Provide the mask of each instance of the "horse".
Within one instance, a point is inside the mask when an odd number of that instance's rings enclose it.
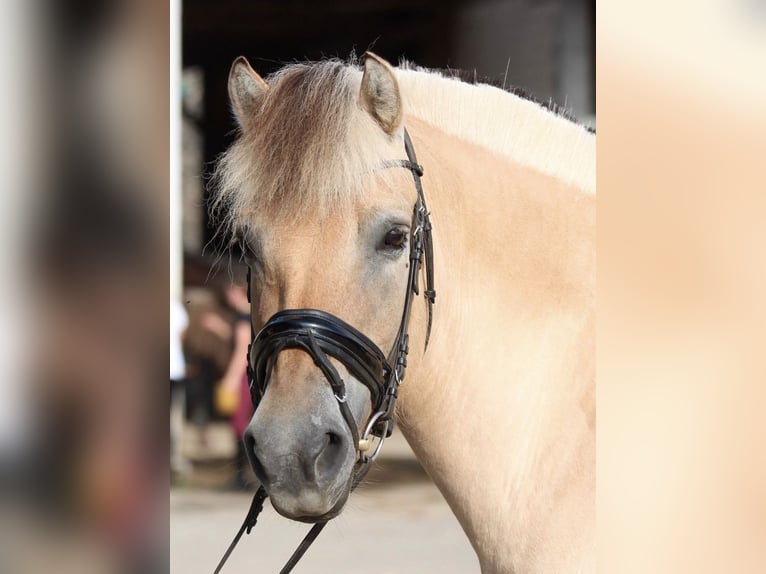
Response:
[[[409,300],[405,381],[397,380],[395,422],[455,514],[477,554],[483,574],[595,571],[595,133],[562,114],[501,88],[468,82],[405,63],[396,68],[369,51],[361,62],[332,60],[292,64],[263,79],[242,56],[233,63],[227,84],[239,135],[217,164],[214,208],[242,244],[251,275],[253,332],[298,309],[313,309],[327,332],[342,324],[347,337],[387,352],[401,343],[402,303]],[[274,508],[286,518],[321,524],[341,512],[355,483],[353,476],[369,432],[376,389],[336,353],[317,350],[309,327],[301,344],[281,346],[269,357],[268,384],[256,391],[257,408],[245,435],[249,459]],[[415,222],[421,191],[429,204],[419,212],[430,216],[432,270],[411,257],[424,226]],[[413,156],[405,159],[405,141],[411,137]],[[439,297],[423,282],[430,273]]]

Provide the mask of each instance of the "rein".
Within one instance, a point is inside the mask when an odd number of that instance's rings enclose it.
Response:
[[[351,478],[351,492],[357,487],[378,455],[386,438],[392,434],[394,426],[394,412],[399,387],[404,380],[409,349],[408,327],[413,297],[419,294],[419,273],[425,259],[426,287],[424,291],[428,312],[425,346],[427,348],[431,330],[434,300],[432,229],[421,183],[423,168],[418,164],[410,136],[404,129],[404,144],[408,160],[391,160],[383,163],[382,168],[402,167],[411,171],[417,193],[413,214],[414,224],[410,234],[409,272],[401,321],[393,346],[387,356],[364,334],[332,314],[316,309],[289,309],[278,312],[268,320],[249,345],[247,370],[252,402],[256,410],[266,390],[278,353],[286,349],[299,349],[310,355],[331,386],[341,413],[351,432],[358,454]],[[355,378],[369,389],[373,412],[361,433],[347,404],[346,386],[329,357],[340,362]],[[218,574],[244,533],[249,534],[256,523],[268,495],[261,485],[256,492],[244,521],[213,573]],[[289,574],[327,524],[326,520],[314,525],[279,574]],[[378,441],[371,454],[367,455],[376,437]],[[248,268],[248,301],[250,296],[250,272]]]

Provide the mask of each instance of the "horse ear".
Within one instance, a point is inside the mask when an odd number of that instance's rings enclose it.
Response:
[[[371,52],[367,52],[364,57],[364,71],[361,84],[360,95],[361,106],[376,120],[386,133],[392,135],[402,122],[402,104],[398,84],[392,68],[388,62]]]
[[[228,80],[228,91],[234,113],[238,122],[242,127],[246,126],[249,118],[254,114],[260,97],[268,91],[268,84],[254,71],[245,57],[240,56],[233,61]]]

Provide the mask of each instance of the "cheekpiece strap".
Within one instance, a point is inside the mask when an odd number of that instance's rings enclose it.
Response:
[[[434,286],[433,257],[432,226],[430,220],[430,213],[427,208],[421,180],[423,173],[422,167],[418,164],[416,154],[409,134],[405,127],[404,134],[405,151],[408,157],[409,168],[412,172],[418,198],[416,208],[420,210],[423,239],[423,253],[425,257],[426,289],[424,293],[428,303],[428,318],[425,342],[425,348],[427,349],[432,325],[433,305],[435,303],[436,293]]]

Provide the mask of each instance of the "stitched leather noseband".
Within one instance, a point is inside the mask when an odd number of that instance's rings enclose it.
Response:
[[[248,374],[252,401],[256,410],[266,391],[273,367],[280,352],[286,349],[299,349],[310,355],[331,386],[342,415],[350,430],[357,450],[357,458],[351,478],[351,490],[360,483],[380,451],[384,440],[392,433],[394,410],[400,384],[404,379],[409,349],[408,326],[413,297],[419,294],[419,271],[425,261],[426,288],[423,292],[427,302],[428,316],[425,344],[427,348],[432,322],[432,309],[435,299],[433,283],[433,253],[430,221],[421,184],[423,169],[418,163],[410,137],[404,129],[404,144],[408,159],[385,161],[382,168],[401,167],[411,170],[417,194],[410,237],[409,271],[401,322],[393,345],[388,356],[365,335],[339,318],[324,311],[312,309],[292,309],[280,311],[271,317],[253,339],[248,350]],[[372,408],[372,414],[361,434],[347,403],[346,386],[330,358],[340,362],[351,375],[369,389]],[[268,495],[262,485],[256,493],[244,522],[216,569],[215,574],[219,572],[244,532],[250,533]],[[279,574],[288,574],[328,522],[322,521],[314,525]],[[369,456],[374,436],[379,441]],[[250,273],[248,269],[248,298],[250,290]]]

